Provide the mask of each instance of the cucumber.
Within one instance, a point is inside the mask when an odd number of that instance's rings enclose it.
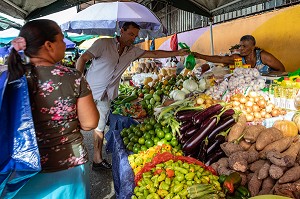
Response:
[[[138,98],[139,97],[135,94],[133,95],[132,95],[123,99],[121,102],[123,104],[130,102]]]

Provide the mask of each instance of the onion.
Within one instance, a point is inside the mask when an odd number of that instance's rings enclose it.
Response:
[[[252,110],[255,112],[260,112],[261,110],[261,108],[256,104],[255,103],[252,107]]]
[[[246,107],[245,111],[247,112],[245,113],[252,113],[254,111],[250,108],[252,107]]]
[[[232,102],[233,106],[233,107],[237,107],[241,104],[240,103],[239,101],[234,101]]]
[[[266,113],[265,118],[268,119],[266,118],[271,118],[272,117],[270,113]]]
[[[285,115],[287,113],[286,110],[281,109],[280,112],[281,115]]]
[[[257,103],[261,108],[265,108],[266,106],[266,101],[264,99],[260,99]]]
[[[254,106],[253,105],[253,102],[251,101],[247,101],[245,105],[245,106],[250,107]]]
[[[273,109],[272,105],[271,107],[270,105],[270,104],[266,106],[265,109],[267,113],[271,113]]]
[[[232,101],[239,101],[239,97],[235,96],[233,98],[232,96]]]
[[[210,99],[206,99],[205,102],[207,104],[213,104],[213,101]]]
[[[261,115],[260,112],[254,112],[254,117],[257,119],[261,119]]]
[[[265,117],[267,113],[263,108],[260,113],[262,118],[266,118]]]
[[[279,113],[278,109],[274,109],[271,111],[271,115],[274,117],[278,116],[279,114]]]
[[[257,98],[257,93],[255,91],[251,91],[250,93],[249,91],[249,97],[255,98],[256,96]]]
[[[260,100],[259,97],[255,97],[254,99],[254,103],[255,101],[256,103]]]
[[[240,104],[239,106],[241,110],[244,110],[245,109],[245,105],[244,104]]]
[[[245,104],[247,102],[247,98],[246,97],[242,97],[239,99],[240,103]]]
[[[247,122],[252,122],[254,120],[254,116],[250,114],[246,114],[246,118]]]
[[[255,98],[249,97],[249,101],[254,102],[255,102]]]

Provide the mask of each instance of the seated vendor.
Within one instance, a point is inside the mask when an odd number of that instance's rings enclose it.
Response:
[[[243,64],[247,64],[251,65],[252,68],[256,68],[262,73],[268,73],[271,71],[280,71],[284,72],[285,71],[285,67],[284,66],[278,59],[268,52],[255,47],[256,43],[255,38],[251,35],[246,35],[240,38],[240,45],[239,52],[240,50],[240,55],[236,54],[233,54],[229,56],[213,56],[205,55],[195,52],[193,53],[195,57],[196,58],[205,60],[210,62],[227,64],[232,65],[234,64],[234,60],[237,58],[242,58]]]

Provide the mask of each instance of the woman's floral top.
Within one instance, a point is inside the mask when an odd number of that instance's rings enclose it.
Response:
[[[36,73],[38,81],[37,84],[38,85],[37,92],[34,97],[33,112],[32,110],[36,133],[41,159],[42,171],[47,172],[52,172],[66,169],[86,163],[88,160],[88,156],[87,151],[83,143],[83,137],[80,131],[79,121],[77,115],[76,104],[78,98],[86,96],[91,93],[89,86],[85,79],[78,70],[73,69],[58,65],[59,66],[45,67],[36,67]]]

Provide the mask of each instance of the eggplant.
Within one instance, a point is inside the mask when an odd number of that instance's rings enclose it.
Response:
[[[200,125],[205,119],[210,117],[214,115],[216,115],[217,112],[222,110],[223,106],[220,104],[216,104],[214,105],[213,105],[205,109],[205,110],[198,114],[195,114],[192,119],[193,119],[193,123],[196,124]]]
[[[199,127],[199,126],[194,125],[196,126],[192,125],[194,126],[189,127],[184,133],[186,137],[190,138],[192,136],[198,131]]]
[[[179,142],[182,144],[185,144],[186,142],[189,138],[187,137],[183,134],[181,134],[179,138]]]
[[[218,148],[219,146],[220,148],[220,144],[224,143],[226,138],[225,136],[221,135],[217,135],[216,137],[211,144],[208,145],[207,154],[209,155],[215,152]]]
[[[208,158],[206,162],[205,161],[206,166],[207,164],[208,166],[217,161],[221,158],[226,156],[223,150],[221,149],[217,151],[210,156]]]
[[[191,119],[196,113],[200,112],[202,111],[188,110],[182,110],[184,111],[180,111],[176,113],[176,119],[183,122],[184,121],[190,121]]]
[[[193,125],[192,121],[188,121],[184,122],[183,124],[181,124],[179,129],[182,135],[183,134],[184,134],[185,131],[192,126],[193,126]]]
[[[221,119],[224,118],[234,115],[235,113],[234,109],[228,109],[225,111],[224,112],[220,117]]]
[[[208,142],[206,139],[202,141],[200,145],[200,149],[198,155],[197,154],[197,159],[201,161],[201,162],[205,162],[207,157]]]
[[[208,124],[204,125],[201,127],[199,129],[192,137],[188,139],[184,145],[183,144],[182,150],[187,152],[190,153],[200,144],[202,140],[208,136],[213,130],[216,127],[217,123],[217,117],[211,117],[207,123]]]
[[[223,119],[221,118],[217,126],[208,136],[208,138],[209,142],[213,142],[212,141],[216,136],[218,134],[223,131],[225,131],[236,123],[234,118],[231,116],[230,116]]]

